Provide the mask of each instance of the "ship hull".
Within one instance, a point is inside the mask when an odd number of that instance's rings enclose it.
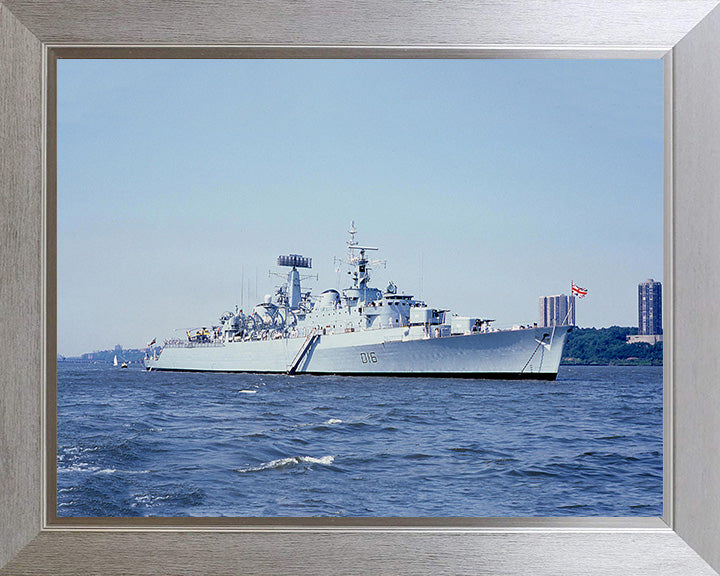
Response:
[[[146,359],[145,366],[152,370],[277,373],[355,375],[530,379],[555,380],[569,327],[560,326],[555,328],[532,328],[440,337],[427,337],[422,327],[400,328],[320,335],[303,351],[304,338],[288,338],[265,341],[234,342],[170,347],[165,347],[158,357]]]

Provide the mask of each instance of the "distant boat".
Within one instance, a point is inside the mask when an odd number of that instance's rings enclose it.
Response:
[[[128,364],[125,362],[124,361],[121,365],[121,368],[128,368]]]
[[[113,366],[118,366],[118,362],[117,357],[115,354],[113,362]]]

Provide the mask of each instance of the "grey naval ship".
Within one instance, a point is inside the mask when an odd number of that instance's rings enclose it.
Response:
[[[290,268],[286,282],[248,313],[236,308],[221,315],[217,325],[186,331],[186,338],[166,340],[162,347],[153,349],[144,360],[147,370],[242,372],[301,374],[428,376],[555,380],[570,325],[548,327],[516,326],[511,329],[496,329],[490,319],[454,315],[449,310],[430,307],[410,295],[400,293],[391,281],[384,290],[370,286],[370,268],[375,262],[367,255],[378,248],[360,245],[355,239],[356,229],[352,222],[346,263],[350,268],[352,285],[342,290],[328,289],[315,297],[302,290],[299,269],[311,268],[311,259],[295,254],[279,256],[277,265]]]

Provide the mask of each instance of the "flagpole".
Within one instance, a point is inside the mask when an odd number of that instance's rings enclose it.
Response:
[[[575,326],[575,315],[574,298],[576,294],[580,298],[584,298],[587,294],[587,289],[576,286],[572,280],[571,282],[571,292],[570,296],[572,299],[569,306],[568,315],[572,314],[571,318],[573,322],[572,326]]]

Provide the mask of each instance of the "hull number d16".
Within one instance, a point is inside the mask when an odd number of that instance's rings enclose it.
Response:
[[[377,363],[377,358],[375,354],[375,352],[371,352],[367,353],[360,353],[360,356],[362,363]]]

